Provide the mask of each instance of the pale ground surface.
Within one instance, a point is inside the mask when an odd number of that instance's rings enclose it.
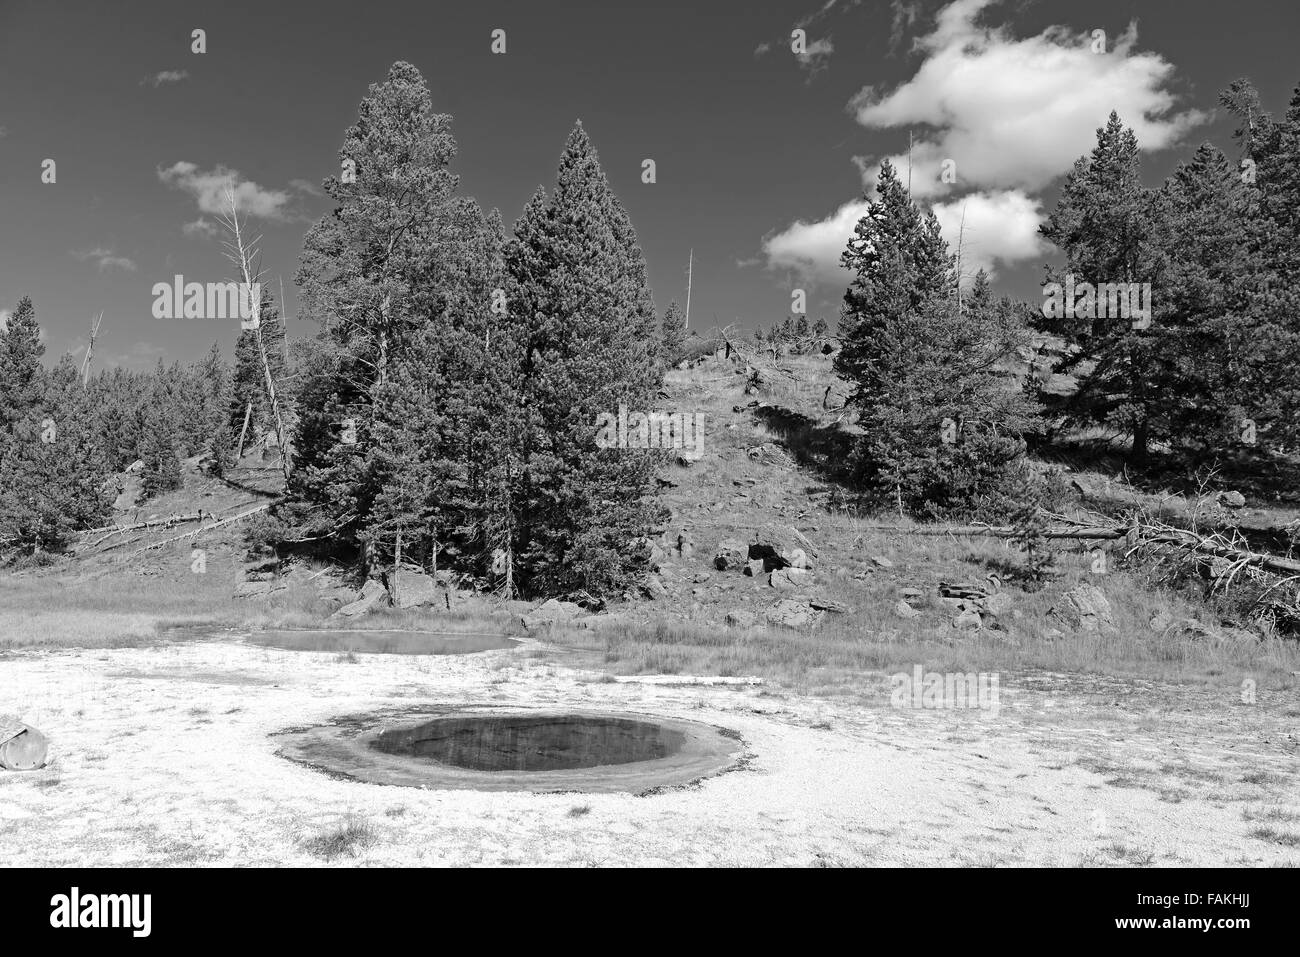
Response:
[[[369,824],[374,842],[334,861],[337,866],[376,865],[1279,865],[1300,863],[1300,764],[1294,694],[1260,690],[1257,705],[1241,704],[1239,691],[1048,675],[1002,676],[1000,712],[893,710],[883,675],[866,705],[825,701],[761,688],[616,683],[548,661],[534,647],[457,656],[358,655],[354,664],[332,654],[282,651],[225,640],[120,650],[15,652],[0,657],[0,711],[16,710],[53,739],[53,765],[39,773],[0,773],[0,865],[310,865],[323,863],[301,844],[350,820]],[[692,718],[736,730],[752,755],[746,767],[683,789],[655,795],[437,792],[345,782],[279,758],[274,731],[386,705],[428,702],[613,709]],[[1282,838],[1251,836],[1263,824]]]

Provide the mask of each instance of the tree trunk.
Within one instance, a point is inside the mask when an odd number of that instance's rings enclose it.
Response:
[[[240,435],[237,448],[236,465],[242,457],[242,453],[251,417],[251,399],[246,406],[246,410]]]
[[[1133,433],[1133,440],[1129,459],[1131,464],[1135,466],[1141,466],[1145,464],[1148,458],[1149,434],[1149,425],[1146,419],[1142,418],[1135,425]]]

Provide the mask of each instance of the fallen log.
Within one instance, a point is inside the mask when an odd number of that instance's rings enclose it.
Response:
[[[195,530],[150,544],[132,553],[127,557],[132,557],[157,548],[203,534],[214,529],[234,523],[255,514],[268,510],[273,503],[268,503],[223,520],[211,523]]]
[[[128,531],[166,526],[194,521],[201,521],[206,513],[200,511],[193,515],[173,515],[144,522],[125,525],[109,525],[81,530],[81,534],[87,535],[102,532],[109,532],[100,541],[105,540],[113,535]]]
[[[1083,526],[1079,527],[1058,527],[1046,530],[1041,537],[1058,540],[1118,540],[1134,535],[1133,542],[1134,548],[1146,545],[1172,545],[1284,574],[1300,574],[1300,561],[1236,547],[1200,536],[1193,532],[1167,528],[1156,530],[1144,530],[1141,526],[1124,528]],[[933,528],[915,528],[893,525],[866,525],[858,528],[925,536],[960,536],[1006,538],[1015,538],[1018,534],[1016,530],[1009,527],[974,525]]]

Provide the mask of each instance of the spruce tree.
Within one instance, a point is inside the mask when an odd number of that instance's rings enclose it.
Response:
[[[297,275],[303,316],[320,324],[319,334],[303,347],[294,447],[295,467],[285,519],[296,525],[300,537],[321,537],[347,546],[361,543],[380,488],[373,432],[377,399],[422,327],[445,309],[447,277],[457,266],[447,247],[458,212],[451,203],[458,179],[447,168],[456,152],[448,115],[433,112],[427,85],[415,66],[399,61],[362,101],[357,122],[346,132],[339,159],[356,174],[353,182],[330,176],[323,185],[337,207],[309,230]]]
[[[1049,279],[1063,283],[1070,274],[1077,283],[1151,283],[1153,301],[1157,303],[1166,291],[1162,284],[1159,209],[1155,193],[1142,184],[1138,143],[1132,130],[1125,127],[1113,111],[1106,126],[1097,130],[1097,144],[1089,156],[1079,159],[1066,179],[1057,205],[1039,231],[1066,255],[1065,270],[1049,272]],[[1159,336],[1124,316],[1092,317],[1075,315],[1042,319],[1043,328],[1063,337],[1074,348],[1057,366],[1056,371],[1077,373],[1080,388],[1064,405],[1064,410],[1076,423],[1107,423],[1126,430],[1132,437],[1130,459],[1135,465],[1145,461],[1150,442],[1159,431],[1159,407],[1165,398],[1153,385],[1151,372]]]
[[[34,308],[31,297],[22,297],[0,331],[0,433],[12,432],[15,423],[40,402],[44,388],[44,372],[41,362],[45,349],[41,341]]]
[[[650,412],[658,387],[655,312],[646,276],[645,262],[626,212],[612,191],[585,130],[579,123],[570,135],[560,163],[556,187],[548,199],[539,190],[516,225],[509,260],[528,337],[523,370],[523,400],[544,425],[529,438],[520,558],[529,589],[549,594],[584,589],[594,594],[609,594],[626,587],[645,567],[646,555],[629,547],[655,520],[651,499],[654,459],[646,450],[596,447],[596,425],[599,414],[617,415],[621,404],[631,411]]]
[[[1023,434],[1034,427],[1034,409],[998,366],[1025,340],[1024,309],[1007,299],[995,299],[982,271],[967,298],[957,297],[954,264],[933,213],[920,213],[899,183],[891,165],[883,163],[876,196],[858,224],[842,260],[854,273],[840,320],[844,346],[834,365],[853,387],[850,399],[861,431],[849,463],[858,481],[877,499],[924,516],[954,515],[996,508],[1023,480]]]
[[[683,312],[674,300],[669,306],[662,319],[662,340],[664,364],[669,367],[674,366],[682,359],[685,342],[686,325]]]
[[[112,497],[107,491],[108,465],[94,430],[93,399],[82,387],[79,370],[69,356],[64,357],[49,376],[41,376],[45,386],[38,401],[18,418],[6,441],[0,442],[0,546],[37,559],[66,550],[76,530],[100,524],[111,511]]]

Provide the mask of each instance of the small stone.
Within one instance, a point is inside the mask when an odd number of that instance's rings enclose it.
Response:
[[[882,556],[874,556],[869,560],[879,568],[889,569],[894,567],[894,563],[889,558]]]
[[[894,611],[897,616],[906,619],[914,619],[922,614],[905,601],[899,600],[894,607]]]

